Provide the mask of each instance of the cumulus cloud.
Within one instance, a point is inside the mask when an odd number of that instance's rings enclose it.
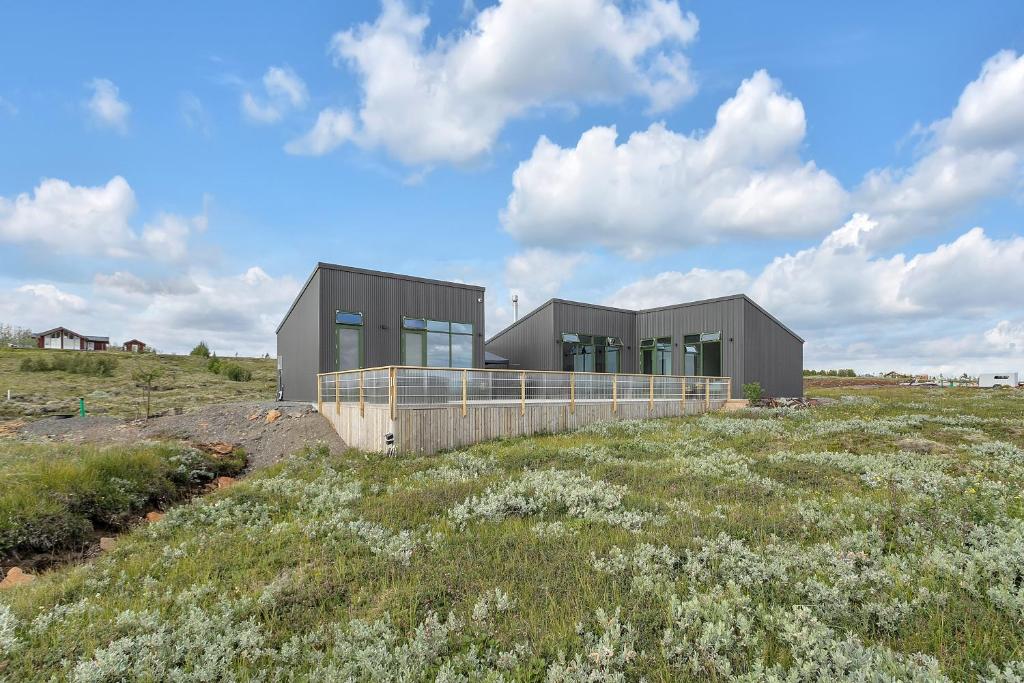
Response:
[[[563,148],[541,137],[530,158],[520,164],[513,176],[513,190],[501,218],[506,230],[524,243],[552,246],[565,243],[584,231],[588,240],[632,257],[642,257],[658,249],[716,242],[729,237],[802,237],[819,235],[843,218],[847,210],[847,194],[833,176],[798,157],[807,126],[801,102],[783,93],[779,83],[761,70],[741,84],[735,96],[719,107],[714,127],[705,134],[683,135],[656,123],[618,145],[616,129],[598,126],[585,132],[575,147]]]
[[[352,138],[356,127],[355,121],[351,113],[347,111],[327,108],[321,111],[313,128],[303,136],[287,143],[284,148],[288,153],[300,155],[312,155],[316,156],[326,154]]]
[[[302,283],[291,276],[271,276],[256,265],[239,272],[224,274],[195,270],[170,278],[154,278],[127,271],[96,275],[91,287],[75,295],[49,283],[34,283],[0,289],[0,319],[39,330],[63,324],[85,334],[107,335],[116,340],[138,338],[165,352],[185,353],[202,338],[219,354],[261,355],[274,352],[274,331]]]
[[[880,224],[864,214],[857,214],[814,247],[775,258],[756,274],[737,270],[666,272],[630,283],[610,296],[607,303],[634,308],[645,308],[743,291],[808,339],[809,357],[841,363],[915,357],[922,364],[956,355],[955,346],[928,346],[925,339],[943,339],[950,328],[968,330],[960,337],[977,353],[996,355],[998,347],[1007,350],[1022,330],[1006,321],[981,335],[979,327],[1000,314],[1024,315],[1024,302],[1018,293],[1024,290],[1024,237],[992,238],[976,227],[950,242],[914,255],[881,255],[872,250],[872,234]],[[1017,348],[1024,361],[1024,346]]]
[[[95,124],[113,129],[123,134],[127,131],[128,118],[131,108],[127,103],[120,98],[119,88],[112,81],[102,78],[95,78],[87,84],[93,93],[90,99],[86,101],[85,106]]]
[[[15,292],[21,295],[25,304],[32,307],[37,313],[41,310],[49,314],[61,314],[71,312],[81,312],[87,310],[87,304],[84,299],[74,294],[66,292],[49,283],[38,283],[36,284],[27,284],[17,287]]]
[[[289,111],[304,108],[308,101],[308,92],[304,81],[289,67],[273,67],[268,68],[262,79],[264,94],[257,94],[247,91],[243,93],[241,103],[242,111],[250,121],[262,124],[277,123]]]
[[[504,0],[473,15],[471,26],[461,34],[444,37],[428,46],[425,35],[430,18],[412,12],[402,0],[385,0],[378,20],[335,34],[330,47],[337,62],[346,64],[359,76],[363,99],[357,116],[360,126],[355,137],[362,145],[382,147],[405,164],[467,163],[489,152],[506,123],[534,107],[617,100],[631,96],[645,98],[651,111],[665,111],[691,96],[696,86],[683,47],[695,38],[699,23],[692,13],[683,13],[675,0],[645,0],[622,8],[612,0],[561,0],[555,3],[532,0]],[[347,134],[332,145],[292,147],[303,153],[324,153],[352,135]]]
[[[730,295],[745,292],[751,284],[752,278],[744,271],[737,269],[718,271],[699,268],[694,268],[686,272],[665,272],[629,284],[616,291],[607,301],[609,305],[635,310]]]
[[[983,200],[1007,193],[1019,183],[1024,152],[1024,57],[1004,50],[984,63],[979,77],[965,87],[951,116],[928,126],[921,157],[909,167],[876,169],[868,173],[856,193],[856,204],[872,214],[882,225],[875,238],[888,243],[947,224],[949,220]]]
[[[206,215],[185,218],[171,214],[161,214],[138,233],[132,228],[130,220],[137,206],[134,191],[122,176],[115,176],[103,186],[75,186],[64,180],[51,178],[42,180],[30,194],[22,193],[11,199],[0,196],[0,242],[46,247],[54,253],[101,256],[120,258],[146,256],[164,260],[179,260],[186,256],[189,236],[206,228]]]

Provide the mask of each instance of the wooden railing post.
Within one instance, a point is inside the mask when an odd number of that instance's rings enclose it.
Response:
[[[732,399],[731,386],[732,388],[732,378],[730,377],[728,378],[727,379],[727,383],[726,400]]]
[[[520,411],[521,417],[525,415],[526,386],[526,375],[525,371],[521,371],[520,374],[521,396],[520,407]]]
[[[574,415],[575,409],[575,373],[570,373],[570,413]]]
[[[704,378],[705,384],[705,405],[706,411],[710,411],[710,398],[711,378]]]
[[[317,377],[317,398],[318,412],[322,414],[323,413],[322,404],[322,375],[318,374]]]
[[[359,378],[359,405],[360,415],[362,418],[365,414],[364,379],[364,371],[360,369]]]
[[[467,375],[468,371],[463,368],[462,375],[462,416],[465,417],[467,413]]]
[[[335,408],[336,414],[340,415],[340,373],[335,373],[334,377],[335,385]]]
[[[393,366],[389,368],[389,405],[391,417],[392,420],[396,419],[397,387],[397,368]]]
[[[612,399],[612,412],[614,415],[617,411],[617,374],[613,374]]]
[[[650,375],[649,380],[649,413],[653,412],[654,396],[654,375]]]
[[[680,407],[681,415],[685,415],[685,401],[686,395],[687,381],[685,377],[680,377]]]

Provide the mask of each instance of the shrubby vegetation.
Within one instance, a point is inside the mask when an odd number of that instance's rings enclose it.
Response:
[[[167,445],[109,448],[82,446],[30,445],[0,441],[0,457],[4,465],[0,472],[0,559],[5,565],[25,555],[74,549],[89,541],[94,529],[122,530],[142,512],[179,500],[194,488],[222,474],[236,474],[244,464],[244,454],[215,458],[192,448]]]
[[[207,358],[211,356],[211,353],[209,348],[205,341],[201,341],[190,351],[190,355],[195,356],[203,357]]]
[[[252,372],[237,363],[229,361],[225,361],[214,355],[209,361],[206,368],[212,373],[221,375],[233,381],[246,382],[252,380]]]
[[[854,377],[858,376],[854,369],[835,369],[823,370],[803,369],[803,376],[823,376],[846,377]]]
[[[35,342],[30,329],[7,323],[0,322],[0,347],[6,347],[10,345],[21,346],[34,346]]]
[[[23,372],[46,372],[61,371],[73,374],[101,377],[112,377],[118,365],[116,358],[96,353],[70,351],[64,352],[53,351],[45,355],[39,355],[22,358],[18,368]]]
[[[1024,597],[1020,569],[1024,564],[1024,397],[1014,391],[981,399],[971,390],[893,388],[845,394],[822,389],[835,403],[809,410],[755,409],[683,419],[596,424],[573,434],[494,442],[439,456],[389,458],[311,449],[230,488],[171,510],[163,520],[125,535],[116,552],[0,595],[0,654],[12,679],[130,680],[619,681],[1018,681],[1024,674]]]

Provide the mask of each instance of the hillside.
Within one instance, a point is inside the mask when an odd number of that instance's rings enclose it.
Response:
[[[207,370],[207,359],[190,356],[124,353],[119,351],[89,352],[25,349],[0,349],[0,418],[31,418],[56,414],[77,414],[79,397],[85,398],[87,413],[129,418],[145,417],[145,396],[132,375],[135,370],[156,368],[161,374],[155,381],[151,397],[153,414],[219,402],[250,400],[273,400],[276,389],[276,368],[274,359],[229,358],[252,373],[252,380],[239,382]],[[113,360],[115,365],[111,376],[76,374],[64,371],[28,372],[20,369],[25,359],[50,363],[57,356],[84,356]],[[8,389],[11,393],[11,401],[6,400]]]
[[[122,536],[116,550],[85,565],[55,571],[0,594],[0,670],[11,679],[132,680],[586,681],[623,680],[1021,680],[1024,606],[1020,569],[1024,564],[1024,400],[1019,392],[889,388],[821,390],[829,404],[808,410],[775,409],[668,420],[603,424],[572,434],[488,443],[441,456],[393,459],[309,449],[228,489],[172,509],[165,518]]]

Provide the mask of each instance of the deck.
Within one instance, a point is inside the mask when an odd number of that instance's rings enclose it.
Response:
[[[669,417],[696,414],[722,408],[730,395],[730,377],[662,376],[621,374],[438,368],[390,366],[318,374],[318,408],[349,446],[372,452],[386,452],[385,434],[392,434],[397,452],[425,454],[461,447],[485,440],[570,431],[600,421]]]

